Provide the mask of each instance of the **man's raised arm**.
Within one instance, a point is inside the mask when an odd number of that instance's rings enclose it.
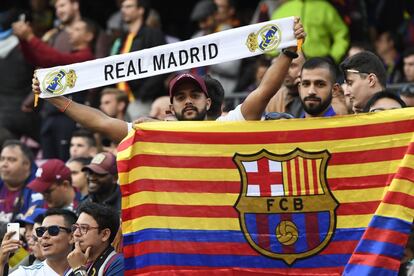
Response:
[[[287,52],[282,51],[282,52],[275,60],[266,72],[259,86],[247,96],[241,107],[241,111],[245,120],[260,120],[267,105],[270,100],[280,88],[287,73],[293,57],[296,52],[296,46],[287,48]],[[306,36],[302,25],[300,22],[299,18],[295,18],[294,25],[294,31],[296,39],[302,39]]]
[[[96,132],[103,134],[117,144],[127,135],[128,129],[127,122],[114,118],[108,116],[99,110],[82,104],[77,103],[63,96],[56,97],[48,98],[45,99],[65,114],[69,117],[84,127]],[[35,76],[32,81],[32,85],[33,93],[40,94],[40,88],[38,79]]]

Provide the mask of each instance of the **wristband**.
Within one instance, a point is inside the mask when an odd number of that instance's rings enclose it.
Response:
[[[72,99],[69,99],[66,103],[64,107],[61,109],[59,110],[63,113],[64,113],[72,102]]]
[[[282,48],[282,53],[288,57],[292,59],[294,59],[298,57],[298,54],[295,52],[291,51],[286,48],[284,48],[283,50]]]

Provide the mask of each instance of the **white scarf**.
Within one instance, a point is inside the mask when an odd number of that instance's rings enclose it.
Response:
[[[290,17],[228,30],[185,41],[163,45],[130,53],[111,56],[104,58],[69,65],[37,70],[36,74],[40,82],[41,93],[39,97],[44,98],[68,94],[93,88],[109,85],[123,81],[128,81],[198,67],[211,65],[258,55],[271,50],[280,49],[296,45],[297,41],[294,36],[293,26],[294,18]]]

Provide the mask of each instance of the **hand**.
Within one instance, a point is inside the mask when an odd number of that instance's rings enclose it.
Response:
[[[299,40],[299,39],[303,39],[304,40],[306,36],[304,29],[299,17],[295,17],[294,20],[294,32],[295,38]],[[297,51],[297,47],[295,46],[293,46],[288,48],[291,51]]]
[[[91,247],[88,247],[84,254],[80,247],[79,242],[76,242],[75,245],[75,249],[71,252],[68,254],[67,259],[69,264],[72,269],[75,269],[79,267],[84,266],[87,262],[89,258],[90,254]]]
[[[15,252],[21,245],[21,241],[17,240],[12,240],[11,237],[15,234],[14,230],[13,232],[9,232],[5,234],[3,239],[1,243],[0,252],[0,265],[4,265],[8,262],[10,254],[11,253]]]
[[[32,29],[28,23],[22,21],[18,21],[12,24],[12,26],[14,35],[16,35],[20,40],[24,40],[28,41],[32,39],[34,36],[33,30]]]
[[[144,117],[140,117],[138,118],[133,121],[133,125],[146,122],[160,121],[162,120],[158,120],[158,119],[147,116],[142,116]]]
[[[41,92],[40,87],[40,83],[37,77],[34,72],[34,74],[32,80],[32,91],[35,95],[36,94],[40,95]]]

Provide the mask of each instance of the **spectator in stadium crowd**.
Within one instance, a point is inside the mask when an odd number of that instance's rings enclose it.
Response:
[[[394,109],[398,109],[406,107],[406,105],[404,101],[395,93],[390,90],[385,90],[374,94],[368,101],[364,109],[364,112],[375,112]]]
[[[375,48],[378,55],[382,60],[384,64],[386,69],[387,79],[387,83],[397,83],[403,81],[403,69],[402,58],[400,54],[401,48],[399,41],[398,34],[393,33],[389,31],[385,31],[378,34],[375,43]]]
[[[207,72],[213,78],[218,80],[222,85],[226,94],[235,90],[240,72],[242,60],[233,60],[231,61],[225,62],[209,66]],[[214,0],[217,7],[216,18],[216,32],[222,31],[234,28],[240,26],[240,22],[236,15],[236,0]]]
[[[119,185],[117,183],[118,178],[116,161],[116,157],[112,153],[106,152],[100,152],[92,159],[91,163],[81,169],[86,173],[88,182],[88,194],[84,201],[85,202],[89,201],[102,204],[107,205],[120,212],[121,210],[121,193]]]
[[[33,32],[28,23],[24,22],[17,22],[13,24],[13,31],[19,37],[21,47],[26,58],[36,66],[49,67],[68,64],[90,60],[94,58],[90,45],[95,36],[96,30],[94,23],[88,20],[83,19],[81,20],[76,20],[70,28],[68,41],[73,48],[73,52],[66,53],[59,49],[53,48],[34,36]],[[43,117],[41,129],[41,146],[44,159],[57,158],[64,160],[69,159],[69,141],[72,133],[76,128],[76,124],[54,107],[46,104],[42,113]],[[79,102],[83,102],[85,97],[84,93],[77,93],[70,97]],[[69,0],[59,0],[63,2]]]
[[[154,100],[154,101],[151,106],[151,109],[149,115],[151,117],[158,120],[164,120],[171,114],[170,111],[170,98],[167,96],[161,96]]]
[[[406,84],[408,85],[404,85],[404,86],[399,93],[401,98],[405,103],[407,106],[408,107],[414,107],[414,84]]]
[[[77,222],[72,226],[72,230],[74,238],[75,246],[74,250],[67,256],[68,261],[72,269],[76,273],[85,273],[79,275],[89,275],[95,273],[95,275],[123,275],[124,271],[124,259],[123,255],[115,251],[111,244],[115,237],[120,226],[120,217],[114,208],[91,202],[85,202],[80,207],[78,211],[79,215]]]
[[[17,270],[10,274],[14,276],[25,275],[44,275],[57,276],[72,272],[67,259],[68,254],[72,251],[73,245],[73,239],[71,227],[77,220],[76,214],[68,210],[62,209],[50,209],[46,211],[42,226],[36,228],[36,235],[39,240],[41,249],[44,256],[45,260],[39,263],[34,264],[30,266],[19,266]],[[10,239],[11,235],[8,233],[3,240],[1,248],[2,252],[0,259],[4,265],[8,260],[8,254],[15,251],[20,245],[19,241]]]
[[[349,45],[349,31],[347,26],[333,5],[328,1],[313,1],[291,0],[290,1],[286,1],[277,8],[272,15],[272,20],[292,16],[300,16],[304,27],[309,35],[303,45],[303,50],[307,58],[316,57],[330,57],[338,64],[345,55]]]
[[[34,162],[31,150],[24,144],[17,140],[7,140],[3,145],[0,156],[0,221],[9,222],[23,216],[31,206],[36,206],[41,207],[43,204],[43,198],[41,194],[34,192],[26,186],[34,178],[37,167]]]
[[[80,195],[80,201],[84,200],[88,194],[88,182],[87,178],[86,173],[82,171],[82,168],[90,163],[92,159],[91,157],[76,157],[78,158],[73,158],[67,161],[66,166],[69,168],[71,172],[72,186],[79,191]]]
[[[49,159],[39,167],[36,173],[36,178],[28,184],[28,188],[43,195],[48,208],[61,208],[70,210],[72,211],[77,209],[78,202],[76,193],[71,183],[71,172],[64,162],[58,159]]]
[[[101,93],[100,104],[100,108],[104,113],[113,118],[117,118],[126,121],[130,121],[130,119],[126,112],[129,103],[127,95],[122,91],[118,89],[114,88],[104,88]]]
[[[71,138],[70,143],[70,158],[86,157],[84,158],[86,158],[95,156],[97,152],[96,141],[94,136],[93,133],[86,129],[79,129],[75,131],[74,131]]]
[[[218,120],[260,120],[267,104],[280,87],[291,62],[296,56],[296,47],[291,47],[284,50],[281,54],[267,71],[261,83],[257,89],[251,92],[244,102],[233,110],[224,116],[219,117]],[[207,119],[207,111],[211,106],[211,100],[204,81],[201,77],[187,73],[176,75],[169,85],[171,110],[178,120],[203,120]],[[87,128],[105,135],[115,142],[120,142],[132,128],[132,124],[110,117],[99,111],[90,107],[73,102],[62,96],[50,98],[45,99],[60,109],[66,107],[65,113],[74,120]],[[305,34],[298,18],[295,18],[294,31],[296,38],[304,38]],[[39,82],[36,76],[33,80],[33,93],[40,94]]]
[[[376,93],[386,89],[386,72],[383,64],[379,57],[373,53],[368,51],[364,51],[347,58],[342,62],[340,66],[344,75],[344,78],[347,84],[345,88],[347,90],[346,95],[349,95],[353,107],[352,108],[354,113],[361,113],[367,103],[368,99],[372,97]]]
[[[122,36],[114,42],[111,52],[113,54],[122,54],[162,45],[166,43],[164,35],[161,30],[148,27],[145,23],[151,8],[149,0],[124,0],[121,5],[121,11],[123,20],[128,26],[128,33]],[[165,78],[164,74],[152,77],[126,82],[121,82],[117,84],[117,88],[127,93],[130,102],[128,107],[127,112],[131,119],[135,119],[141,116],[148,115],[153,100],[162,95],[165,94],[163,84]]]
[[[414,84],[414,47],[406,49],[403,55],[404,73],[404,81],[407,82],[413,82]]]
[[[19,10],[7,7],[7,2],[1,1],[5,8],[0,6],[0,83],[2,83],[0,90],[0,136],[10,133],[8,139],[20,139],[21,136],[28,136],[39,142],[40,118],[38,113],[32,111],[32,104],[26,107],[25,98],[28,96],[32,97],[30,90],[30,80],[33,73],[34,67],[24,59],[22,52],[19,46],[18,38],[13,34],[11,24],[18,19]]]
[[[331,104],[332,100],[332,94],[340,90],[340,86],[336,81],[337,77],[336,75],[337,69],[334,64],[327,59],[323,58],[311,58],[304,63],[301,72],[301,79],[299,87],[299,92],[304,112],[300,117],[328,117],[335,116],[336,114]]]

